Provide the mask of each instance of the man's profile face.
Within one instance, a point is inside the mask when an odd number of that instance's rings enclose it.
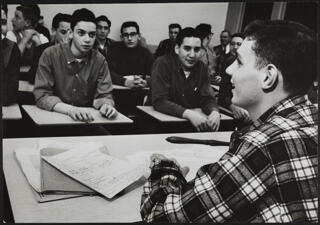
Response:
[[[57,30],[56,28],[55,39],[56,43],[60,43],[65,41],[64,40],[68,39],[69,32],[71,31],[70,23],[68,22],[63,21],[59,22],[59,24]]]
[[[230,52],[234,55],[236,55],[237,50],[237,48],[238,50],[241,45],[243,41],[244,40],[240,37],[234,37],[231,39],[230,46]]]
[[[124,43],[126,47],[131,48],[133,48],[137,46],[140,39],[140,35],[137,31],[136,27],[132,27],[134,26],[130,27],[127,27],[122,29],[122,31],[121,38]]]
[[[229,32],[222,32],[220,35],[220,41],[222,45],[226,46],[230,41],[230,37],[228,33]]]
[[[20,10],[16,10],[13,18],[12,21],[13,30],[18,32],[23,30],[27,25],[27,24],[22,12]]]
[[[96,36],[96,24],[92,22],[83,21],[79,21],[75,26],[72,33],[72,43],[81,54],[85,54],[91,50],[94,44]]]
[[[109,34],[110,32],[110,28],[107,22],[105,21],[98,21],[97,24],[97,38],[100,40],[105,40]]]
[[[196,37],[185,37],[183,40],[182,44],[180,46],[176,45],[175,48],[175,52],[178,56],[181,62],[183,67],[185,70],[189,70],[196,65],[200,58],[201,42],[200,38]]]
[[[226,69],[226,73],[231,74],[231,82],[234,87],[232,90],[233,95],[232,99],[232,103],[245,109],[248,109],[252,106],[258,104],[260,100],[263,93],[261,87],[264,69],[256,69],[256,63],[257,57],[255,53],[252,49],[254,45],[255,41],[245,39],[240,47],[237,51],[237,57],[235,61]]]
[[[169,31],[169,39],[173,41],[174,40],[175,40],[179,32],[179,28],[170,28]]]

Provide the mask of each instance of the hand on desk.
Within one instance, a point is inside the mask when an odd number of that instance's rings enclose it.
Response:
[[[142,76],[137,75],[133,75],[134,77],[133,81],[132,79],[126,79],[124,84],[126,87],[133,88],[143,88],[147,86],[147,81],[141,78]]]
[[[184,118],[188,119],[197,130],[198,132],[203,131],[216,131],[219,129],[220,121],[220,116],[219,112],[214,111],[207,117],[195,111],[188,109],[183,113],[183,118]]]
[[[110,105],[108,104],[103,104],[100,108],[99,110],[102,115],[109,119],[115,118],[116,117],[118,113],[116,109]]]
[[[248,111],[242,108],[232,104],[230,106],[231,111],[232,110],[234,118],[236,119],[240,119],[245,121],[243,122],[249,122],[251,121]]]
[[[67,113],[72,119],[77,121],[77,120],[85,122],[92,122],[94,119],[90,111],[90,108],[86,107],[82,107],[72,106],[68,111],[68,113]]]

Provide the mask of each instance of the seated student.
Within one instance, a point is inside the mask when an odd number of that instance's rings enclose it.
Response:
[[[236,60],[237,56],[237,50],[241,45],[245,37],[242,33],[236,33],[231,36],[230,48],[230,52],[225,56],[220,73],[222,78],[220,85],[220,87],[218,97],[218,103],[219,105],[231,110],[233,113],[234,118],[240,122],[241,121],[245,122],[246,123],[250,122],[250,120],[248,112],[244,109],[240,107],[233,104],[231,100],[233,95],[232,94],[233,85],[232,84],[230,75],[225,72],[226,68],[228,67]]]
[[[34,81],[35,75],[37,70],[40,57],[45,49],[51,46],[56,45],[62,43],[69,43],[70,39],[69,34],[71,30],[70,26],[71,20],[71,15],[67,14],[58,13],[53,17],[52,24],[52,42],[49,42],[36,47],[35,49],[33,61],[30,71],[29,70],[31,84],[35,82]]]
[[[111,44],[110,48],[107,54],[107,58],[110,68],[111,75],[113,83],[119,85],[125,86],[131,88],[137,88],[146,87],[147,83],[146,79],[150,75],[153,62],[153,57],[150,51],[146,48],[139,45],[138,42],[140,38],[140,32],[139,27],[137,23],[133,21],[126,21],[121,26],[121,35],[120,37],[122,41]],[[128,79],[123,76],[135,75],[135,79]]]
[[[107,62],[105,58],[98,52],[92,48],[95,40],[96,32],[95,16],[91,11],[84,9],[75,10],[71,19],[72,40],[68,43],[63,43],[47,48],[40,57],[39,66],[36,74],[34,92],[33,90],[37,107],[47,110],[54,111],[66,114],[75,120],[86,121],[92,122],[93,118],[87,107],[93,107],[99,110],[101,114],[109,118],[116,116],[117,112],[113,107],[114,103],[111,92],[112,90],[112,84]]]
[[[217,66],[216,61],[216,55],[214,51],[209,45],[212,38],[213,34],[211,31],[211,25],[209,24],[201,23],[196,27],[197,33],[198,31],[200,35],[202,40],[201,56],[200,60],[208,67],[208,71],[210,78],[212,84],[219,84],[221,79],[221,77],[216,75]]]
[[[9,40],[5,37],[7,30],[7,8],[5,4],[1,4],[1,54],[2,60],[1,66],[4,67],[0,70],[3,72],[2,77],[2,100],[1,98],[2,105],[6,106],[17,102],[18,98],[19,74],[19,68],[21,55],[16,43]]]
[[[35,30],[35,26],[38,20],[39,13],[32,4],[21,5],[16,7],[14,18],[12,20],[13,31],[8,31],[7,36],[8,39],[18,44],[18,46],[22,55],[21,64],[31,66],[35,47],[48,42],[48,40],[43,34],[39,33]]]
[[[181,30],[182,29],[180,25],[181,24],[175,23],[171,23],[173,24],[169,24],[169,39],[162,40],[159,44],[154,54],[154,58],[157,58],[163,55],[168,54],[174,54],[174,52],[175,40],[178,34]]]
[[[210,85],[208,73],[208,69],[200,59],[201,53],[201,39],[199,34],[194,28],[188,27],[181,30],[176,38],[175,55],[165,55],[157,59],[153,66],[151,78],[152,84],[152,103],[155,109],[163,113],[179,117],[185,118],[190,121],[197,131],[214,131],[218,130],[220,122],[220,117],[214,92]],[[202,111],[209,116],[204,116],[197,112],[190,110],[201,106]]]
[[[245,39],[237,52],[237,60],[227,68],[227,73],[231,74],[231,79],[234,86],[232,103],[247,109],[254,123],[251,127],[232,133],[229,151],[217,162],[203,166],[198,170],[195,178],[187,184],[184,175],[186,168],[181,168],[176,162],[159,155],[152,156],[151,174],[143,189],[141,204],[141,215],[143,220],[149,222],[246,222],[276,222],[318,222],[318,157],[317,153],[318,139],[318,115],[317,108],[307,99],[306,94],[316,76],[316,46],[315,33],[305,26],[295,22],[279,20],[271,21],[253,21],[245,29]]]
[[[113,42],[116,42],[112,39],[108,38],[108,36],[110,32],[111,26],[111,22],[106,16],[102,15],[96,18],[97,31],[97,35],[94,47],[96,49],[102,54],[106,57],[107,56],[107,52],[110,46]]]

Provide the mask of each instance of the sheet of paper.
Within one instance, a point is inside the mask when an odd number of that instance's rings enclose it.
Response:
[[[150,174],[149,168],[151,155],[155,153],[161,154],[169,158],[175,158],[182,167],[188,166],[190,170],[186,176],[186,180],[189,181],[195,178],[197,172],[200,167],[204,165],[216,162],[220,159],[225,152],[227,152],[228,148],[227,146],[217,146],[195,145],[191,145],[187,147],[182,149],[172,149],[164,151],[144,151],[138,152],[134,154],[126,156],[126,160],[127,159],[132,162],[138,163],[144,166],[146,174]]]
[[[109,198],[111,198],[142,176],[145,168],[140,164],[116,158],[107,154],[96,148],[86,148],[82,147],[80,148],[73,149],[54,156],[42,156],[42,158],[55,167],[66,174],[92,189]]]
[[[65,149],[77,147],[82,146],[88,146],[100,148],[107,152],[106,148],[102,143],[96,142],[95,143],[89,142],[80,142],[76,143],[72,142],[60,142],[52,140],[46,141],[41,140],[33,147],[28,148],[24,147],[19,148],[14,151],[14,154],[18,162],[20,167],[28,182],[36,193],[35,194],[36,198],[38,202],[44,202],[56,200],[61,199],[76,197],[83,196],[76,194],[47,194],[45,195],[41,193],[41,187],[40,164],[40,150],[45,147],[56,147]]]

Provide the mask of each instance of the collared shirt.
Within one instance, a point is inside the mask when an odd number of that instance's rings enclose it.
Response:
[[[96,49],[105,57],[107,57],[107,53],[110,46],[113,42],[116,42],[112,39],[108,38],[106,38],[106,41],[104,45],[103,46],[99,44],[98,40],[96,39],[94,46],[94,49]]]
[[[52,110],[57,103],[62,102],[77,106],[92,106],[98,110],[102,104],[108,104],[115,105],[111,94],[112,88],[112,84],[107,62],[103,56],[95,50],[91,50],[87,56],[82,62],[78,62],[73,55],[70,48],[70,44],[59,44],[45,49],[39,61],[39,64],[35,79],[34,95],[37,106],[47,110]]]
[[[240,132],[233,132],[229,150],[218,162],[202,166],[197,172],[195,179],[188,183],[184,179],[178,166],[172,161],[161,161],[152,168],[151,174],[143,189],[141,208],[142,220],[150,222],[164,221],[175,222],[305,222],[318,222],[318,187],[317,180],[318,170],[317,147],[318,143],[317,114],[317,108],[304,96],[297,96],[283,100],[267,111],[251,126]]]
[[[188,78],[184,74],[180,60],[176,55],[165,55],[158,58],[155,62],[153,67],[151,76],[152,98],[152,103],[156,110],[173,116],[182,117],[183,112],[187,109],[197,108],[200,107],[208,115],[214,110],[218,111],[217,105],[214,92],[210,85],[207,67],[200,61],[193,67]]]
[[[133,48],[126,47],[122,41],[120,42],[116,42],[112,43],[109,49],[107,54],[107,58],[109,65],[113,83],[119,85],[124,85],[125,80],[124,76],[131,75],[142,75],[145,80],[147,75],[150,75],[152,66],[154,61],[152,54],[148,49],[139,45]]]
[[[216,58],[217,58],[215,51],[212,48],[208,47],[204,47],[206,48],[201,48],[201,56],[200,60],[208,67],[208,72],[211,79],[213,79],[216,74],[217,66]]]

